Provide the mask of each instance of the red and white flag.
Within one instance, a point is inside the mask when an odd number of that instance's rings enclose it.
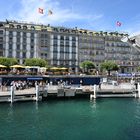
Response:
[[[41,14],[44,14],[44,9],[40,8],[38,8],[38,12]]]
[[[122,23],[118,21],[117,20],[116,25],[120,27],[122,24]]]

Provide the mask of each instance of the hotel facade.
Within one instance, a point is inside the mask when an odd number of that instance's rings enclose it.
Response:
[[[47,60],[50,66],[55,66],[71,68],[70,69],[75,72],[78,72],[80,67],[80,63],[88,60],[93,62],[98,70],[100,70],[100,63],[111,60],[118,64],[120,67],[120,72],[137,72],[137,69],[140,64],[140,52],[129,44],[130,43],[125,43],[120,40],[125,36],[129,35],[125,33],[111,32],[102,32],[104,31],[96,32],[94,31],[75,28],[55,27],[48,25],[42,25],[30,23],[26,23],[14,21],[7,21],[5,22],[0,22],[0,57],[17,58],[20,64],[23,64],[26,58],[41,58]]]

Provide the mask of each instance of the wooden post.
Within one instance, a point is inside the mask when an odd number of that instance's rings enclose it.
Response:
[[[140,98],[140,84],[138,82],[138,98]]]
[[[95,100],[96,98],[96,85],[94,85],[94,96],[93,96]]]
[[[39,101],[39,87],[40,86],[36,85],[36,101]]]
[[[11,86],[10,90],[11,100],[10,100],[12,104],[14,101],[14,86]]]
[[[94,85],[93,88],[93,93],[95,94],[90,94],[90,100],[92,100],[92,98],[96,99],[96,85]]]
[[[90,100],[92,100],[93,96],[93,94],[90,94]]]

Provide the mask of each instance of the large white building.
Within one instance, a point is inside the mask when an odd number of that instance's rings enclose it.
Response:
[[[121,42],[121,38],[128,35],[126,33],[110,32],[102,32],[104,31],[97,32],[89,30],[79,29],[75,28],[71,29],[63,27],[53,27],[49,25],[42,25],[18,22],[16,21],[7,21],[5,22],[0,22],[0,56],[12,58],[17,58],[20,64],[23,64],[26,58],[42,58],[48,61],[50,66],[57,66],[71,68],[72,71],[78,72],[79,66],[80,63],[87,60],[93,61],[95,64],[97,69],[100,69],[100,65],[102,62],[110,60],[116,62],[120,67],[120,72],[136,72],[137,68],[140,64],[140,52],[128,43]]]

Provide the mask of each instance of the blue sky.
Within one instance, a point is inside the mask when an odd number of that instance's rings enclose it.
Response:
[[[1,0],[0,9],[0,20],[2,21],[6,19],[22,21],[33,22],[37,23],[50,24],[56,26],[64,26],[69,27],[71,28],[76,27],[84,29],[89,29],[97,31],[114,31],[127,32],[130,34],[134,34],[140,33],[140,9],[139,11],[140,1],[138,0],[119,0],[115,1],[111,0]],[[44,9],[44,13],[43,15],[38,13],[38,9],[39,7]],[[53,14],[53,15],[48,16],[47,13],[48,10],[52,10]],[[116,21],[120,21],[122,24],[120,27],[116,26]]]

